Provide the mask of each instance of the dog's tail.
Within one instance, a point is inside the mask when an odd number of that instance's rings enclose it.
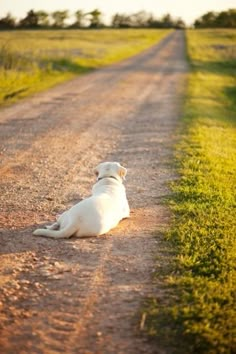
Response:
[[[33,233],[33,235],[39,236],[43,236],[45,237],[58,239],[61,238],[69,238],[77,231],[78,227],[76,227],[76,225],[71,224],[62,229],[57,230],[43,229],[36,229]]]

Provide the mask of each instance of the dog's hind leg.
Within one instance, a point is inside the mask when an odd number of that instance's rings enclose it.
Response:
[[[62,229],[57,230],[49,229],[38,229],[33,232],[33,235],[40,236],[42,236],[56,239],[63,238],[69,238],[75,234],[78,229],[78,227],[77,226],[72,224],[67,226]]]

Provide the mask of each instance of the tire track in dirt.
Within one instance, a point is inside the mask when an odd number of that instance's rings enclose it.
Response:
[[[143,299],[159,291],[156,284],[151,282],[151,275],[155,265],[154,255],[158,254],[159,261],[168,262],[162,239],[154,237],[154,232],[168,224],[168,213],[162,204],[162,198],[169,193],[166,183],[173,179],[170,164],[175,131],[178,120],[187,67],[184,55],[184,36],[182,32],[175,32],[156,46],[135,57],[118,64],[76,79],[2,111],[0,120],[1,128],[0,200],[1,204],[0,229],[1,262],[0,293],[1,319],[0,330],[1,334],[0,345],[3,353],[126,353],[171,353],[163,348],[158,348],[140,333],[138,311]],[[35,224],[53,220],[56,213],[66,208],[88,194],[94,181],[93,169],[96,164],[105,160],[117,160],[128,167],[127,192],[132,211],[131,219],[124,221],[107,235],[99,238],[62,240],[58,241],[32,237],[31,233]]]

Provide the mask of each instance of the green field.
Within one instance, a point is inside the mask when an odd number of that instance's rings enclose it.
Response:
[[[170,32],[169,30],[135,29],[129,29],[125,30],[60,30],[16,31],[0,32],[0,105],[13,102],[21,98],[45,89],[75,76],[103,66],[108,65],[136,54],[156,43]]]
[[[236,192],[236,73],[236,30],[189,30],[186,35],[187,41],[187,51],[190,64],[190,70],[179,142],[176,147],[176,160],[179,179],[172,185],[173,193],[169,203],[174,215],[174,219],[171,228],[167,234],[167,243],[174,254],[171,269],[168,274],[163,273],[168,299],[163,303],[157,299],[150,301],[148,317],[149,333],[169,342],[175,337],[179,353],[232,353],[236,351],[236,313],[235,309],[236,277],[235,267],[236,261]]]

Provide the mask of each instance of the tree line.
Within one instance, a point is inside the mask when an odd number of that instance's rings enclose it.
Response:
[[[67,10],[48,13],[42,10],[38,11],[31,10],[27,12],[26,16],[18,21],[9,13],[4,17],[0,18],[0,30],[11,29],[42,29],[81,28],[101,28],[105,27],[120,28],[167,28],[184,29],[186,26],[185,22],[180,18],[173,18],[169,13],[160,18],[156,18],[152,14],[145,11],[140,11],[133,14],[127,14],[117,13],[113,15],[109,26],[105,25],[102,20],[103,13],[97,9],[95,9],[89,12],[85,12],[81,10],[77,10],[71,18]],[[228,9],[230,10],[219,12],[208,12],[197,19],[195,21],[193,25],[196,28],[215,28],[219,27],[224,28],[236,28],[236,9]]]
[[[195,28],[236,28],[236,9],[229,9],[228,11],[216,12],[210,11],[212,12],[208,12],[199,18],[199,19],[195,20],[194,25]]]
[[[106,26],[103,22],[102,18],[103,14],[100,10],[96,9],[90,12],[86,12],[79,10],[74,13],[72,19],[67,10],[63,11],[56,11],[52,13],[48,13],[42,10],[38,11],[31,10],[27,12],[26,16],[18,21],[9,13],[4,17],[0,18],[0,29],[45,29],[78,28],[101,28],[105,27],[120,28],[172,28],[181,29],[185,28],[185,23],[181,18],[175,19],[169,14],[164,15],[162,18],[158,19],[151,14],[144,11],[140,11],[136,13],[128,15],[128,14],[117,13],[112,17],[110,25]]]

